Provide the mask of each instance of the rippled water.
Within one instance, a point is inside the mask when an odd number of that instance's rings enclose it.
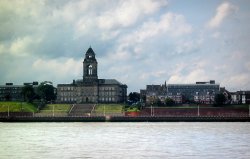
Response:
[[[143,123],[0,123],[0,158],[78,158],[151,158],[209,158],[213,159],[220,158],[250,158],[250,123],[191,123],[187,122],[173,123],[148,123]]]

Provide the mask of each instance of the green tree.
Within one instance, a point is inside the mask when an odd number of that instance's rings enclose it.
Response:
[[[29,85],[25,85],[22,89],[21,93],[22,95],[24,100],[28,102],[32,102],[36,95],[34,90],[33,86]]]
[[[130,92],[129,95],[129,100],[135,102],[140,101],[140,94],[137,92]]]
[[[226,98],[224,94],[220,93],[221,94],[216,94],[215,99],[215,105],[222,105],[226,102]]]
[[[7,95],[6,93],[4,97],[6,101],[11,101],[12,98],[9,92]]]
[[[155,105],[159,106],[163,106],[164,104],[158,97],[155,102]]]
[[[46,81],[45,81],[41,83],[40,84],[37,89],[37,92],[39,96],[42,100],[46,101],[46,102],[55,100],[56,96],[54,92],[54,86],[53,88],[52,82]]]
[[[171,98],[166,98],[165,101],[166,105],[169,106],[173,106],[175,103],[173,99]]]

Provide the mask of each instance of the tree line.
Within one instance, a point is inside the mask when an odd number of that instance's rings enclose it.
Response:
[[[52,82],[48,81],[44,81],[39,84],[38,87],[34,88],[33,85],[25,85],[22,89],[21,94],[23,98],[24,101],[32,103],[34,100],[37,100],[45,102],[45,103],[54,101],[56,99],[55,88],[53,86]]]

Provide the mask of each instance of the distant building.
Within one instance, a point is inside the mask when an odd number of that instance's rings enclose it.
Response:
[[[235,92],[230,92],[231,98],[231,104],[250,104],[250,91],[239,91]]]
[[[166,98],[170,98],[174,100],[176,104],[177,103],[182,103],[186,101],[191,101],[199,103],[210,104],[214,103],[214,99],[216,94],[220,93],[220,85],[216,84],[214,80],[212,80],[208,82],[197,82],[194,84],[166,84],[166,83],[162,85],[147,85],[146,88],[145,92],[146,96],[146,104],[151,104],[154,100],[159,99],[164,103]],[[143,92],[143,90],[140,91]]]
[[[104,103],[117,103],[126,101],[127,93],[127,85],[121,83],[114,79],[98,79],[98,75],[97,71],[98,64],[93,49],[90,47],[87,51],[85,55],[85,58],[83,62],[83,78],[78,80],[73,80],[73,83],[69,84],[58,84],[57,89],[57,102],[62,103],[95,103],[99,102]]]
[[[0,85],[0,101],[18,101],[23,100],[23,97],[21,93],[22,92],[22,88],[26,85],[31,85],[35,88],[38,87],[38,82],[34,82],[30,83],[25,83],[22,85],[15,85],[12,83],[7,83],[4,85]]]

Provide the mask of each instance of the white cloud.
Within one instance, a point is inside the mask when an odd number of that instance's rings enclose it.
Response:
[[[70,79],[70,81],[78,77],[82,76],[82,61],[80,60],[77,61],[71,58],[67,59],[56,59],[52,60],[38,59],[32,64],[32,67],[33,71],[38,72],[40,72],[36,74],[40,77],[38,78],[45,80],[49,77],[55,81],[60,82],[58,83],[65,82],[64,79]]]
[[[6,48],[5,45],[1,44],[0,45],[0,54],[4,54],[2,53],[6,52]]]
[[[216,32],[212,34],[211,37],[217,39],[221,36],[221,33],[220,32]]]
[[[32,54],[32,52],[31,51],[34,46],[35,45],[39,44],[41,42],[41,38],[33,38],[29,36],[26,36],[22,38],[18,38],[14,41],[12,43],[9,49],[9,52],[14,55],[19,56],[26,56],[30,54]]]
[[[175,36],[179,36],[190,33],[192,31],[192,27],[188,24],[187,24],[183,15],[181,15],[167,12],[166,14],[162,15],[159,21],[154,21],[152,20],[144,22],[138,29],[131,34],[121,39],[121,43],[124,45],[129,43],[133,44],[135,43],[139,43],[143,42],[147,39],[164,34],[166,34],[175,37]]]
[[[96,1],[95,0],[89,1],[83,0],[80,0],[76,1],[70,1],[63,6],[63,7],[56,11],[59,11],[59,13],[66,21],[73,22],[77,19],[79,15],[81,15],[87,11],[91,5],[95,5],[96,3]]]
[[[0,9],[4,11],[4,12],[8,12],[16,15],[31,18],[37,18],[39,15],[43,10],[44,4],[45,6],[45,1],[41,1],[23,0],[15,0],[11,1],[7,0],[1,0],[0,5]]]
[[[166,74],[166,70],[158,70],[149,72],[148,71],[141,73],[141,76],[140,74],[139,79],[143,80],[147,80],[151,78],[164,78]]]
[[[197,81],[205,81],[209,79],[206,73],[205,74],[205,70],[201,69],[196,69],[191,71],[186,75],[181,74],[177,74],[171,75],[167,82],[168,83],[172,84],[181,83],[195,83]]]
[[[177,38],[190,33],[192,32],[192,27],[188,23],[187,24],[183,15],[176,14],[167,12],[160,17],[160,19],[156,20],[151,19],[147,21],[146,21],[141,25],[135,28],[130,34],[126,34],[122,36],[120,36],[117,40],[117,46],[113,52],[112,55],[116,55],[117,59],[124,60],[130,60],[130,58],[139,59],[151,56],[156,57],[152,53],[148,55],[147,50],[148,46],[147,41],[152,40],[152,39],[157,41],[161,38],[169,37],[170,38]],[[154,53],[156,53],[156,50],[154,50]]]
[[[141,20],[148,16],[149,16],[155,13],[168,4],[166,0],[153,1],[155,0],[149,0],[139,1],[129,0],[125,1],[121,0],[119,1],[96,1],[95,0],[93,4],[92,1],[84,1],[84,3],[79,3],[82,1],[74,1],[67,4],[64,8],[57,11],[57,14],[61,15],[64,19],[68,20],[68,22],[72,23],[75,29],[75,38],[79,38],[86,35],[91,32],[96,36],[102,40],[108,40],[112,39],[116,37],[121,33],[121,29],[125,29],[137,24]],[[89,7],[78,9],[82,12],[80,12],[76,9],[84,4]]]
[[[234,12],[239,8],[237,7],[232,4],[228,2],[225,2],[218,6],[218,7],[216,11],[216,13],[214,17],[208,22],[208,26],[211,28],[214,28],[219,27],[225,18]]]
[[[176,45],[175,48],[175,52],[173,53],[178,54],[189,54],[193,52],[194,52],[200,48],[203,42],[203,39],[199,38],[194,38],[190,39],[187,39],[189,40],[185,39],[184,40],[182,39],[177,41],[175,45]]]
[[[169,3],[165,0],[79,0],[50,1],[16,0],[0,0],[0,17],[1,21],[0,28],[0,65],[1,83],[13,80],[19,82],[34,80],[50,80],[56,83],[67,83],[82,77],[82,62],[84,53],[91,44],[96,53],[98,64],[99,78],[114,78],[128,85],[128,91],[136,91],[148,84],[161,84],[166,80],[172,83],[193,83],[200,80],[208,80],[213,79],[230,88],[230,85],[249,88],[250,83],[245,80],[249,77],[250,66],[249,62],[249,28],[249,10],[242,6],[248,2],[223,2],[216,10],[207,27],[212,28],[221,27],[220,30],[204,29],[204,22],[197,14],[207,17],[214,8],[204,8],[212,6],[213,2],[208,5],[201,5],[205,2],[197,2],[201,8],[198,14],[194,8],[188,7],[183,11],[178,3]],[[241,7],[236,21],[231,25],[221,25],[226,19],[230,18],[237,9],[236,5]]]
[[[222,83],[224,86],[228,86],[225,88],[228,88],[235,91],[238,90],[244,90],[249,89],[250,80],[249,82],[250,75],[243,73],[236,73],[238,74],[234,74],[234,75],[223,80],[222,79]]]
[[[250,72],[250,62],[246,62],[245,66],[248,71]]]
[[[127,27],[132,25],[135,24],[138,19],[144,15],[151,14],[155,12],[160,8],[167,5],[167,1],[165,0],[156,1],[150,0],[136,1],[132,0],[129,0],[125,1],[119,1],[118,6],[115,6],[115,7],[108,10],[103,13],[98,18],[98,24],[99,28],[106,29],[112,29],[116,27]]]

